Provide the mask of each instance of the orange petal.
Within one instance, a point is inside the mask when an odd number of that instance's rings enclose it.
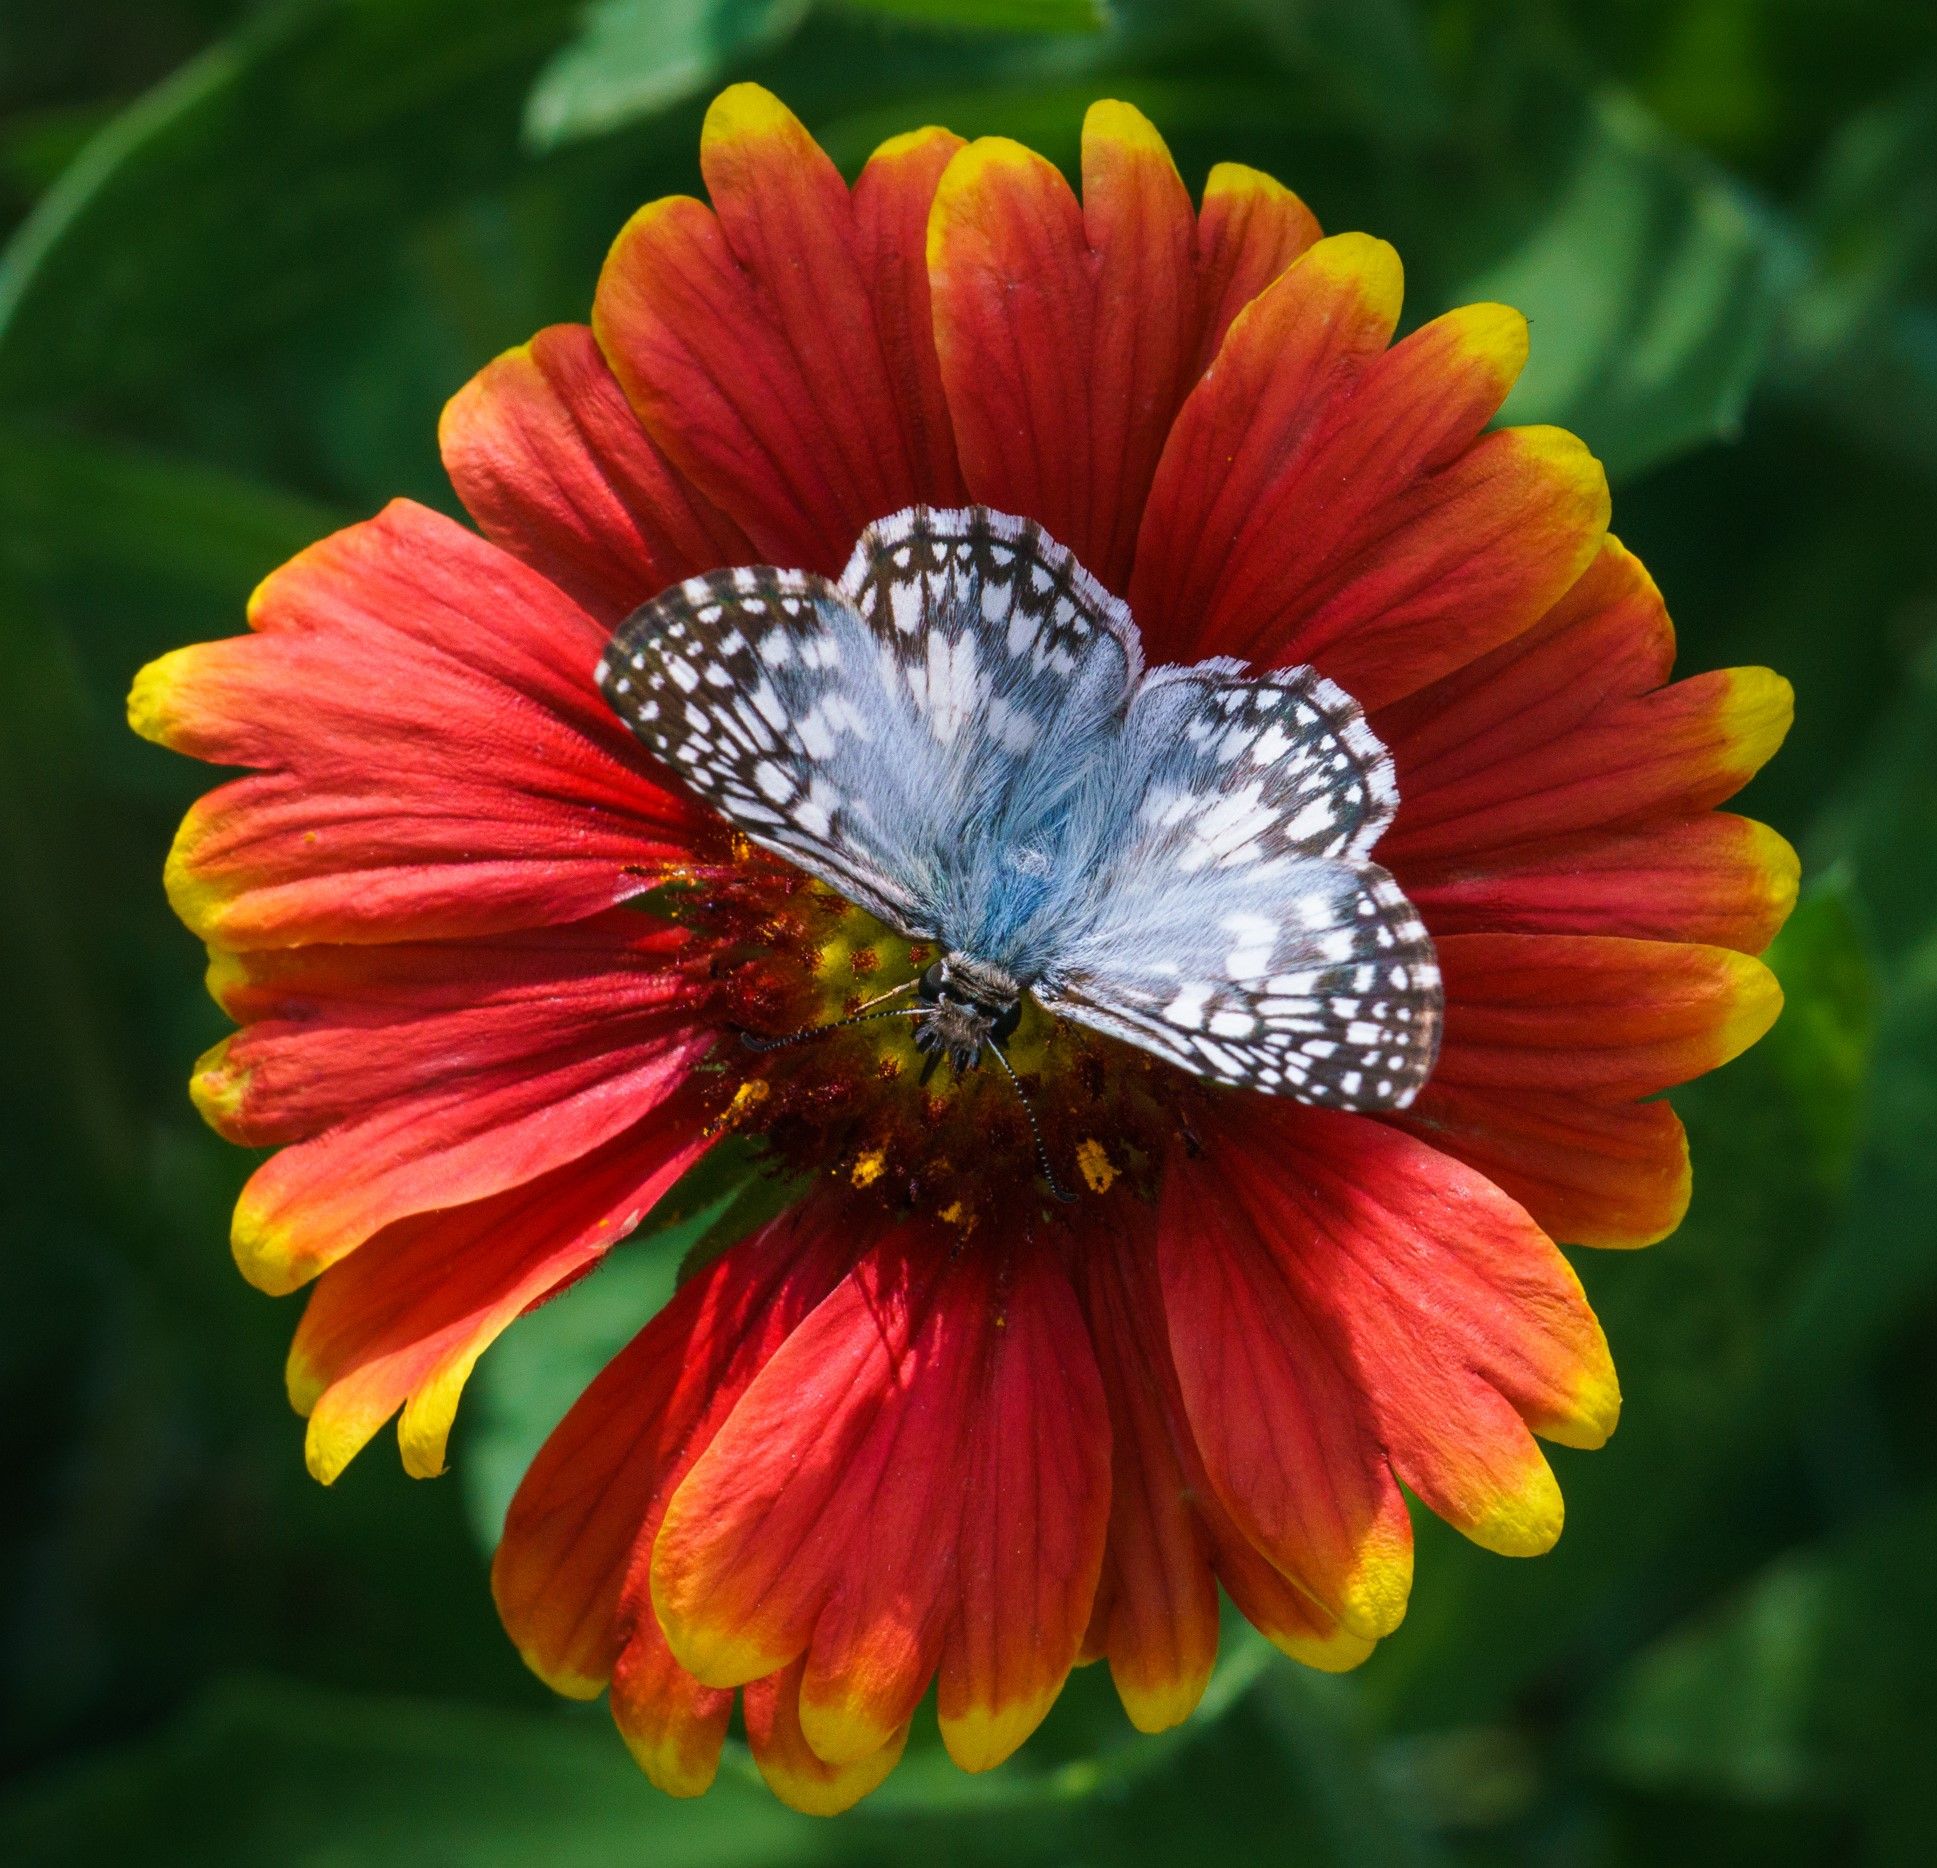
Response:
[[[1226,570],[1232,542],[1241,536],[1299,448],[1387,345],[1399,316],[1403,278],[1397,255],[1388,244],[1357,233],[1317,241],[1238,314],[1211,366],[1185,402],[1164,447],[1142,523],[1130,599],[1153,661],[1184,660],[1204,651],[1209,602]]]
[[[1290,1287],[1322,1318],[1351,1369],[1398,1473],[1430,1507],[1484,1546],[1514,1555],[1546,1549],[1560,1532],[1560,1494],[1527,1429],[1576,1445],[1599,1445],[1615,1423],[1619,1398],[1606,1343],[1570,1267],[1526,1213],[1479,1175],[1405,1134],[1366,1118],[1271,1104],[1231,1110],[1203,1171],[1234,1186],[1256,1215]]]
[[[1656,1242],[1679,1227],[1688,1205],[1691,1185],[1688,1145],[1681,1123],[1667,1102],[1605,1102],[1574,1094],[1459,1089],[1435,1079],[1397,1123],[1477,1170],[1523,1206],[1548,1235],[1564,1243],[1602,1247],[1639,1247]]]
[[[1206,182],[1199,214],[1197,236],[1201,330],[1192,379],[1200,376],[1217,353],[1230,326],[1242,309],[1322,236],[1319,224],[1303,201],[1269,175],[1237,163],[1220,163],[1212,168]]]
[[[721,93],[706,114],[700,161],[714,207],[680,196],[654,202],[633,215],[609,253],[594,302],[593,329],[613,372],[657,443],[695,485],[742,526],[764,560],[830,573],[838,571],[862,526],[917,499],[946,500],[956,492],[921,371],[906,371],[907,345],[920,342],[921,326],[895,255],[912,206],[898,197],[925,184],[935,164],[890,154],[906,165],[876,181],[865,234],[853,198],[830,161],[786,106],[756,85],[738,84]],[[890,300],[885,317],[877,310],[877,289]]]
[[[905,1720],[874,1752],[836,1764],[827,1762],[808,1744],[800,1717],[800,1694],[804,1663],[798,1660],[774,1676],[749,1684],[744,1695],[748,1744],[763,1779],[782,1802],[803,1814],[829,1816],[845,1812],[884,1782],[902,1756],[910,1724]]]
[[[1359,1389],[1305,1295],[1287,1281],[1274,1251],[1229,1194],[1229,1162],[1214,1176],[1199,1162],[1180,1157],[1166,1168],[1158,1247],[1170,1346],[1189,1425],[1218,1501],[1247,1541],[1349,1631],[1371,1640],[1391,1631],[1403,1616],[1411,1579],[1411,1526]]]
[[[1110,1497],[1110,1420],[1084,1320],[1061,1264],[1046,1250],[1021,1254],[1001,1295],[977,1419],[956,1554],[958,1591],[941,1656],[937,1706],[944,1745],[964,1770],[989,1770],[1009,1757],[1039,1725],[1075,1663],[1092,1607],[1104,1549]]]
[[[312,1475],[332,1482],[386,1420],[403,1408],[399,1434],[406,1469],[419,1478],[442,1472],[448,1435],[463,1386],[485,1349],[523,1312],[586,1273],[629,1232],[706,1146],[699,1110],[660,1110],[580,1160],[488,1199],[406,1219],[385,1229],[323,1275],[312,1294],[290,1352],[288,1377],[292,1400],[310,1418],[305,1450]]]
[[[1395,860],[1395,875],[1436,935],[1475,932],[1594,934],[1711,944],[1757,954],[1768,945],[1795,905],[1801,870],[1787,841],[1758,822],[1708,811],[1623,832],[1590,833],[1450,856],[1432,864]]]
[[[292,1290],[384,1227],[409,1215],[486,1198],[586,1155],[674,1093],[713,1041],[698,1015],[702,991],[651,948],[666,941],[664,929],[641,939],[639,917],[622,913],[570,928],[476,942],[306,948],[231,958],[213,969],[225,1002],[254,1021],[202,1059],[192,1087],[205,1114],[228,1137],[254,1145],[290,1143],[253,1174],[236,1207],[232,1243],[245,1276],[272,1294]]]
[[[1763,669],[1736,669],[1664,686],[1673,660],[1673,633],[1657,589],[1640,563],[1611,539],[1579,583],[1534,628],[1449,678],[1376,715],[1372,724],[1394,753],[1402,805],[1379,854],[1397,873],[1436,863],[1471,864],[1478,854],[1707,810],[1737,791],[1780,745],[1793,714],[1789,684]]]
[[[513,1498],[493,1567],[493,1589],[504,1624],[528,1665],[558,1691],[590,1697],[625,1656],[614,1686],[614,1716],[651,1774],[689,1782],[708,1729],[723,1730],[729,1695],[709,1695],[673,1664],[643,1596],[643,1571],[664,1502],[758,1371],[845,1271],[851,1254],[836,1228],[816,1222],[811,1208],[775,1221],[693,1276],[588,1388],[544,1444]]]
[[[1577,1092],[1612,1100],[1643,1096],[1703,1074],[1741,1053],[1770,1027],[1781,1004],[1781,989],[1761,962],[1730,949],[1659,941],[1513,934],[1468,934],[1443,937],[1437,944],[1446,992],[1445,1036],[1434,1082],[1450,1088]]]
[[[251,602],[253,635],[176,651],[142,670],[129,700],[130,721],[144,736],[209,762],[258,768],[201,799],[182,824],[165,877],[176,912],[202,937],[231,948],[471,934],[578,918],[638,893],[637,867],[687,857],[698,819],[650,774],[644,752],[603,702],[591,678],[604,631],[545,578],[447,518],[402,501],[309,548],[269,577]]]
[[[1037,519],[1099,579],[1121,593],[1127,586],[1136,527],[1166,431],[1195,365],[1199,336],[1195,259],[1197,235],[1188,195],[1155,128],[1126,104],[1092,105],[1084,125],[1082,206],[1053,165],[1021,145],[999,137],[973,142],[952,161],[937,193],[929,227],[928,256],[939,354],[967,482],[978,502]]]
[[[743,532],[678,472],[643,428],[585,326],[557,324],[491,362],[446,405],[438,431],[444,464],[461,499],[484,534],[551,579],[602,623],[610,625],[675,581],[722,566],[751,562],[757,554]]]
[[[1114,1684],[1131,1722],[1141,1731],[1156,1732],[1181,1723],[1194,1710],[1208,1684],[1218,1649],[1218,1592],[1207,1540],[1172,1432],[1184,1415],[1163,1327],[1162,1303],[1148,1238],[1092,1241],[1077,1257],[1083,1273],[1086,1310],[1111,1414],[1112,1472],[1108,1549],[1089,1646],[1108,1659]]]

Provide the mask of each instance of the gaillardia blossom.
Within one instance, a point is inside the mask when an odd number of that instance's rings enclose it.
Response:
[[[405,501],[304,551],[256,592],[247,636],[177,651],[140,674],[130,708],[140,733],[243,772],[188,814],[166,875],[237,1032],[199,1063],[193,1094],[222,1135],[272,1150],[237,1205],[234,1252],[264,1291],[313,1286],[288,1366],[314,1473],[330,1481],[393,1413],[409,1471],[435,1474],[466,1376],[506,1325],[592,1269],[722,1137],[754,1138],[798,1202],[694,1271],[566,1415],[516,1494],[493,1573],[502,1618],[531,1667],[564,1694],[601,1692],[652,1780],[687,1795],[711,1781],[737,1695],[753,1757],[780,1797],[805,1810],[845,1808],[891,1771],[931,1682],[947,1750],[972,1771],[1012,1754],[1081,1661],[1106,1660],[1131,1721],[1153,1732],[1189,1715],[1214,1663],[1220,1590],[1285,1653],[1328,1670],[1355,1666],[1402,1618],[1411,1579],[1410,1492],[1489,1550],[1539,1553],[1559,1534],[1562,1500],[1536,1438],[1592,1448],[1613,1428],[1619,1397],[1604,1337],[1557,1245],[1639,1246],[1677,1225],[1690,1185],[1682,1129],[1658,1093],[1728,1060],[1769,1026],[1779,994],[1756,955],[1793,903],[1795,859],[1766,828],[1716,809],[1772,754],[1791,715],[1787,685],[1762,669],[1669,680],[1674,636],[1655,585],[1611,535],[1603,471],[1565,432],[1490,425],[1526,356],[1524,320],[1490,303],[1449,312],[1395,342],[1402,274],[1391,247],[1358,233],[1325,238],[1300,200],[1259,172],[1217,167],[1196,209],[1152,126],[1120,103],[1090,110],[1078,193],[1028,149],[925,128],[882,145],[850,188],[783,105],[745,85],[712,106],[700,152],[710,198],[655,201],[619,233],[585,326],[552,327],[487,366],[446,411],[443,456],[476,530]],[[1184,979],[1165,1013],[1190,1063],[1075,1015],[1049,978],[982,1020],[1015,1071],[923,1071],[921,1017],[873,1019],[767,1050],[743,1044],[848,1017],[946,960],[945,942],[778,856],[633,734],[596,682],[616,629],[664,593],[827,591],[869,526],[906,540],[911,509],[1029,539],[1147,673],[1216,657],[1232,690],[1293,668],[1385,790],[1352,858],[1409,917],[1434,1029],[1416,1082],[1350,1086],[1314,1041],[1297,1055],[1343,1093],[1244,1087],[1247,1023]],[[906,665],[938,738],[967,722],[1020,751],[1045,722],[996,708],[992,665],[919,640]],[[1262,822],[1254,793],[1206,821],[1158,932],[1190,926]],[[707,666],[661,660],[754,736],[770,690],[739,639]],[[773,775],[771,821],[830,835],[814,771]],[[1283,929],[1231,924],[1228,973],[1243,985]],[[1385,1010],[1327,1003],[1377,1069]],[[825,751],[845,727],[829,712],[790,742]]]

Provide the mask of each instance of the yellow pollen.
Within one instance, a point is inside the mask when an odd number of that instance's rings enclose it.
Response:
[[[865,1188],[880,1179],[885,1170],[885,1156],[880,1150],[864,1152],[854,1162],[850,1176],[852,1185],[858,1188]]]
[[[1096,1138],[1088,1138],[1078,1146],[1075,1157],[1078,1168],[1091,1190],[1099,1195],[1106,1192],[1118,1177],[1119,1171],[1111,1161],[1103,1145]]]
[[[752,1079],[742,1084],[736,1091],[723,1120],[723,1126],[731,1123],[756,1107],[770,1095],[770,1085],[764,1079]]]
[[[975,1221],[974,1216],[962,1200],[958,1199],[940,1211],[938,1217],[946,1224],[960,1226],[965,1232],[973,1229]]]

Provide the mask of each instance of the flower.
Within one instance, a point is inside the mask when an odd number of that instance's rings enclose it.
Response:
[[[1758,953],[1794,902],[1796,861],[1768,829],[1719,811],[1787,730],[1788,686],[1757,668],[1670,682],[1673,631],[1648,574],[1608,533],[1605,477],[1577,439],[1547,427],[1488,428],[1526,356],[1524,320],[1495,304],[1454,310],[1394,343],[1402,276],[1391,247],[1358,233],[1325,238],[1296,196],[1251,169],[1218,166],[1195,210],[1155,130],[1126,105],[1100,102],[1085,120],[1081,194],[1019,144],[924,129],[883,144],[851,188],[777,99],[742,84],[712,105],[700,153],[710,198],[652,202],[619,233],[586,326],[556,326],[490,364],[449,405],[441,442],[475,531],[406,501],[309,548],[255,593],[248,636],[177,651],[142,671],[130,701],[136,730],[192,756],[245,769],[189,812],[166,878],[238,1031],[197,1065],[193,1095],[222,1135],[270,1149],[235,1211],[236,1258],[267,1292],[313,1285],[289,1363],[313,1472],[330,1481],[393,1413],[411,1472],[436,1473],[465,1378],[504,1327],[593,1268],[725,1134],[748,1135],[809,1189],[788,1212],[699,1268],[575,1404],[522,1483],[493,1570],[503,1620],[531,1667],[567,1695],[601,1692],[653,1781],[686,1795],[711,1781],[738,1688],[753,1756],[781,1798],[810,1811],[847,1807],[891,1771],[931,1680],[947,1749],[969,1770],[1012,1754],[1080,1660],[1105,1659],[1132,1722],[1155,1731],[1189,1715],[1215,1658],[1219,1588],[1283,1650],[1320,1668],[1352,1667],[1402,1618],[1412,1536],[1401,1488],[1490,1550],[1541,1552],[1560,1532],[1561,1495],[1535,1439],[1598,1446],[1619,1408],[1607,1345],[1557,1241],[1634,1247],[1676,1226],[1690,1187],[1682,1128],[1658,1092],[1728,1060],[1767,1029],[1780,997]],[[1051,1149],[1085,1184],[1070,1208],[1038,1199],[1022,1105],[988,1074],[918,1087],[901,1026],[866,1025],[758,1056],[731,1039],[837,1017],[933,957],[741,840],[671,785],[600,699],[592,674],[613,625],[665,586],[706,568],[761,563],[835,573],[866,523],[918,501],[1034,518],[1132,608],[1152,663],[1221,655],[1316,666],[1360,702],[1396,762],[1400,808],[1377,853],[1428,923],[1446,980],[1444,1045],[1432,1081],[1403,1114],[1362,1116],[1222,1089],[1032,1009],[1011,1052]]]

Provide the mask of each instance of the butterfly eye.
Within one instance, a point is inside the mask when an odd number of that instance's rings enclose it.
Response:
[[[945,962],[937,961],[924,971],[918,985],[918,995],[923,1001],[931,1003],[938,1002],[943,995],[946,983]]]
[[[1016,1000],[1003,1009],[997,1016],[991,1027],[991,1035],[997,1043],[1006,1042],[1019,1027],[1022,1009],[1020,1000]]]

